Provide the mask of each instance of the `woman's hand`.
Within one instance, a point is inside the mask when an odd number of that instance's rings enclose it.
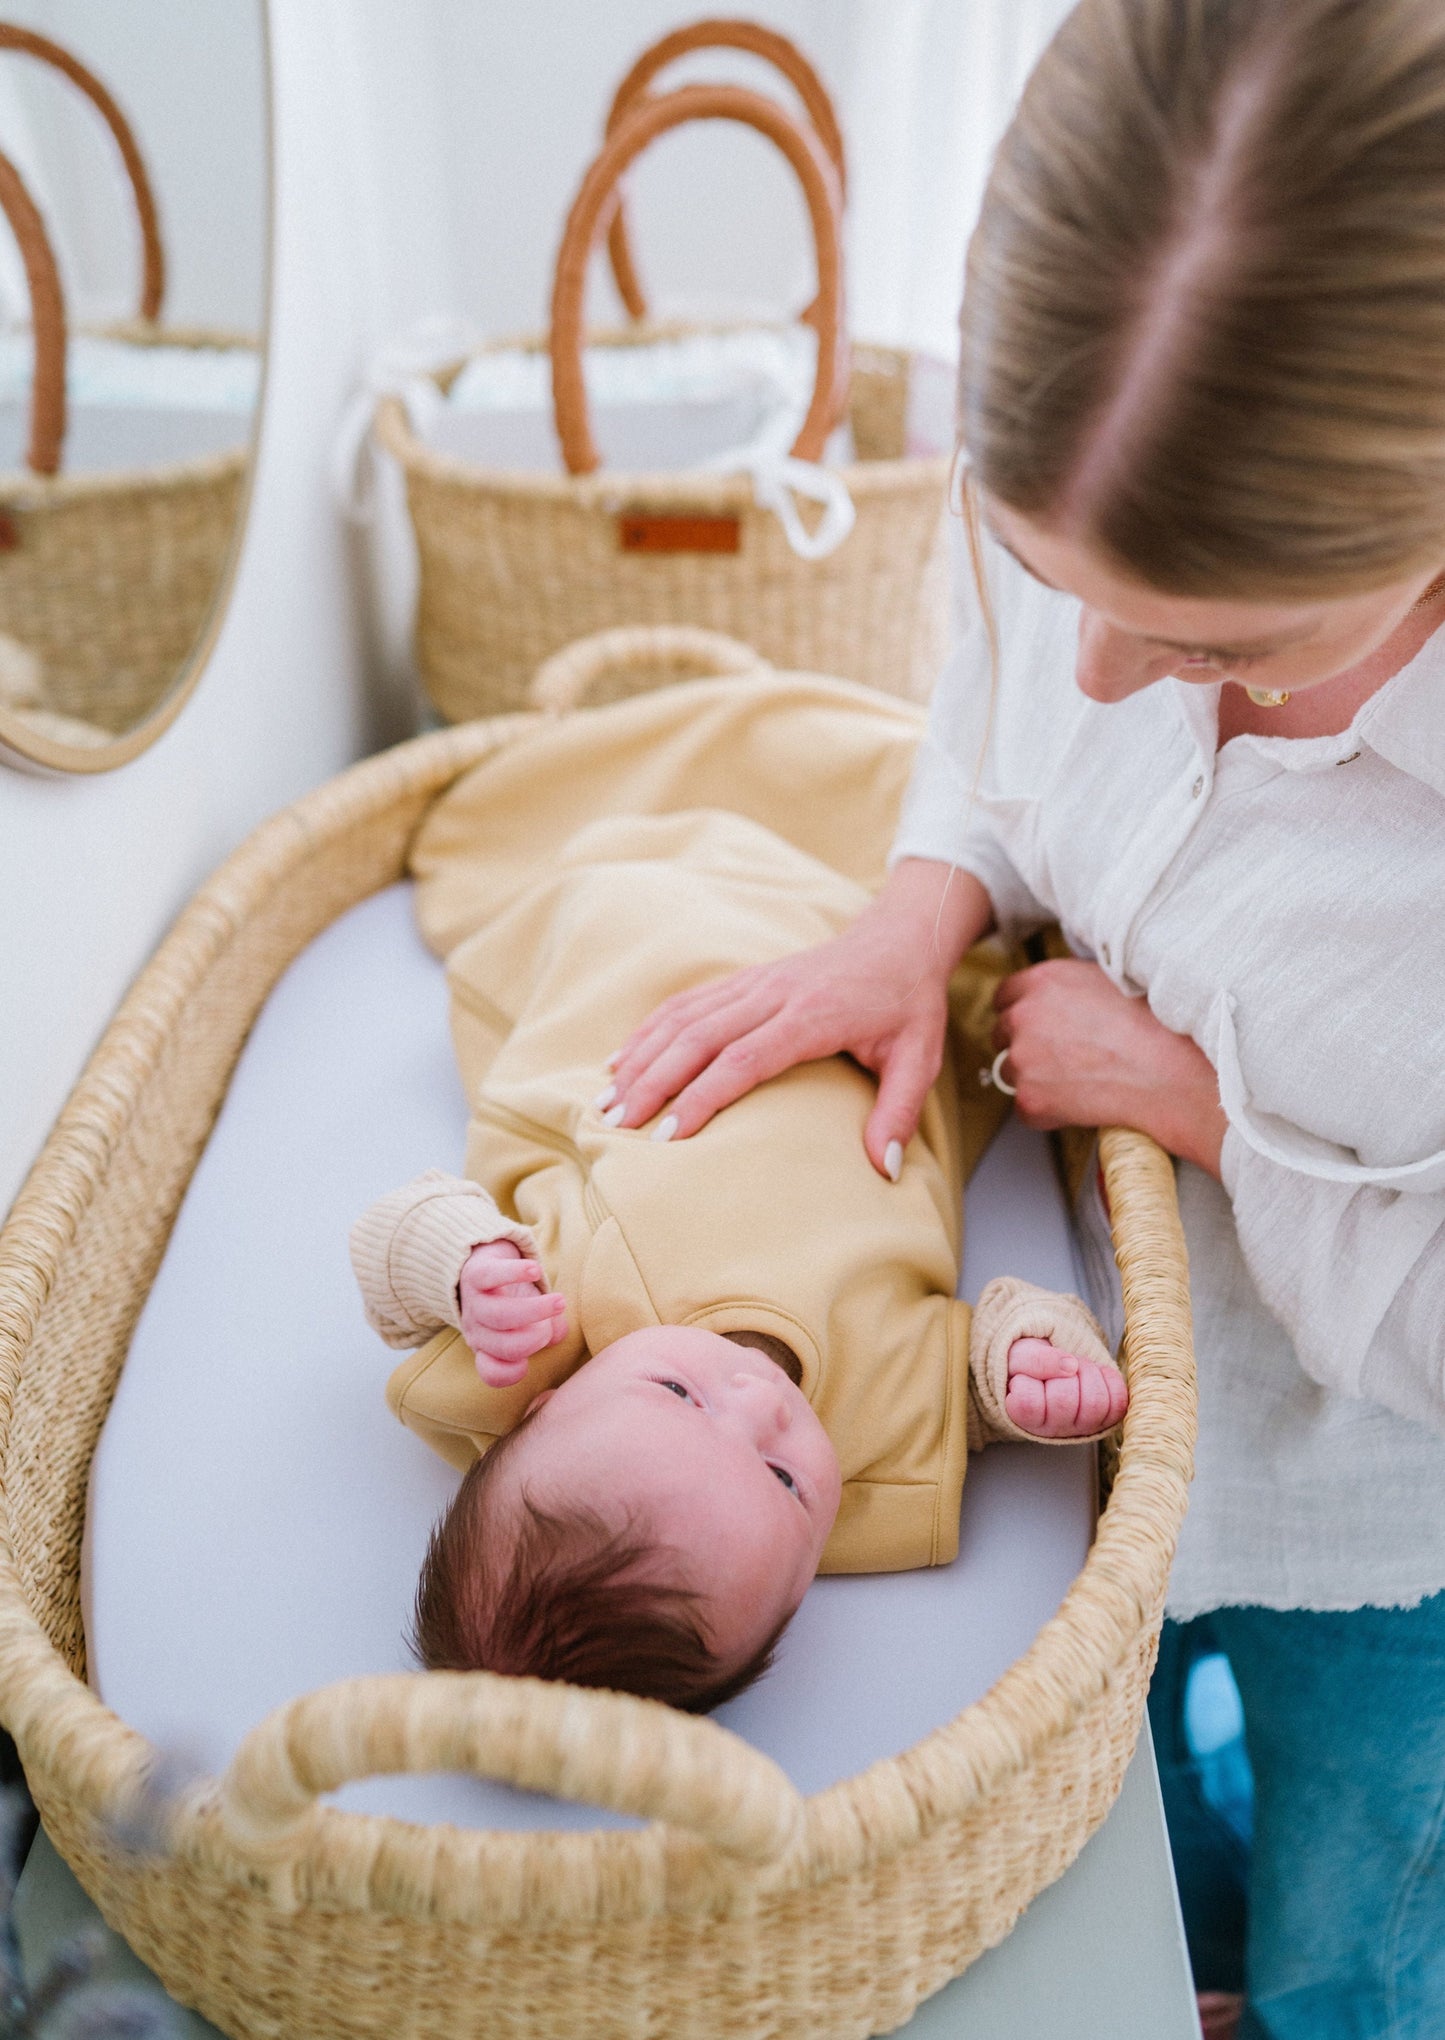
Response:
[[[561,1339],[565,1332],[565,1298],[539,1289],[543,1271],[538,1263],[525,1259],[514,1241],[502,1240],[474,1247],[464,1265],[458,1283],[462,1335],[475,1356],[479,1375],[488,1386],[508,1388],[524,1378],[530,1358]]]
[[[865,1132],[865,1148],[878,1171],[897,1180],[902,1155],[941,1064],[947,1019],[947,983],[960,957],[992,924],[992,908],[980,883],[968,873],[928,860],[902,860],[877,898],[850,928],[830,942],[772,965],[756,967],[668,999],[632,1035],[614,1062],[613,1082],[597,1101],[622,1126],[639,1127],[667,1107],[657,1138],[681,1138],[695,1133],[719,1111],[761,1083],[798,1064],[845,1052],[879,1077],[879,1093]]]
[[[1121,993],[1097,965],[1079,960],[1050,961],[1014,974],[998,987],[994,1047],[1009,1050],[1001,1073],[1016,1089],[1015,1107],[1026,1123],[1036,1127],[1125,1125],[1149,1134],[1168,1151],[1219,1176],[1221,1146],[1227,1126],[1213,1066],[1193,1041],[1162,1026],[1144,1000]]]

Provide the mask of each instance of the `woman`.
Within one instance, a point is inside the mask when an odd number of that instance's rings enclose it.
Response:
[[[626,1046],[615,1071],[626,1123],[685,1138],[749,1087],[797,1061],[846,1050],[879,1076],[866,1145],[876,1166],[896,1178],[941,1049],[948,972],[977,937],[1060,921],[1076,956],[1020,972],[1000,992],[998,1072],[1033,1125],[1131,1123],[1174,1152],[1192,1265],[1202,1411],[1197,1473],[1152,1703],[1200,1988],[1239,1984],[1239,1851],[1175,1766],[1181,1680],[1204,1641],[1227,1650],[1243,1700],[1256,1792],[1242,2030],[1283,2040],[1445,2034],[1445,742],[1445,11],[1436,0],[1083,0],[1041,62],[998,156],[971,252],[962,320],[961,435],[980,589],[939,685],[884,892],[849,932],[824,948],[669,1001]]]

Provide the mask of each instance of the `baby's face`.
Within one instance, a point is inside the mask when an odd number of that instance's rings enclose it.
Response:
[[[729,1667],[740,1665],[799,1601],[814,1576],[838,1509],[842,1484],[835,1453],[808,1400],[765,1354],[696,1327],[655,1327],[632,1333],[600,1351],[563,1384],[538,1401],[545,1404],[509,1456],[508,1473],[542,1506],[582,1501],[611,1518],[622,1504],[634,1510],[646,1539],[674,1555],[666,1570],[697,1593],[715,1653]]]

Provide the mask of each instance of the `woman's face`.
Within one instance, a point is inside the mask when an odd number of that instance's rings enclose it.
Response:
[[[982,495],[979,503],[985,525],[1025,568],[1044,584],[1076,596],[1083,605],[1076,676],[1081,692],[1099,702],[1118,702],[1167,676],[1210,683],[1228,679],[1259,689],[1294,693],[1321,684],[1361,665],[1388,641],[1435,577],[1430,571],[1370,592],[1323,601],[1269,603],[1162,594],[1123,574],[1081,541]]]

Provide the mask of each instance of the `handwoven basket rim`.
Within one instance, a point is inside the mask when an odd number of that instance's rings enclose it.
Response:
[[[34,508],[143,491],[147,494],[213,484],[245,470],[251,460],[250,440],[236,448],[197,455],[189,459],[145,467],[131,467],[110,471],[84,471],[43,476],[22,469],[0,471],[0,497],[7,508]]]
[[[583,477],[545,471],[491,468],[431,449],[414,433],[399,398],[385,395],[378,402],[374,423],[379,441],[407,472],[424,475],[429,481],[499,494],[551,499],[588,508],[618,509],[631,502],[708,503],[741,510],[755,508],[754,488],[747,474],[681,470],[650,471],[602,469]],[[903,485],[936,493],[946,487],[952,466],[951,456],[929,455],[852,462],[833,468],[855,498],[895,492]]]
[[[802,1842],[765,1875],[770,1890],[812,1885],[889,1856],[998,1788],[1095,1702],[1136,1649],[1159,1605],[1187,1496],[1192,1440],[1192,1382],[1188,1353],[1170,1349],[1168,1368],[1136,1379],[1113,1491],[1087,1560],[1057,1613],[988,1694],[918,1743],[807,1799]],[[427,780],[432,799],[468,767],[546,719],[524,712],[419,737],[358,764],[266,821],[241,844],[192,898],[121,1006],[63,1109],[0,1235],[0,1310],[0,1454],[7,1450],[13,1391],[56,1269],[144,1088],[163,1056],[174,1020],[247,923],[319,843],[363,825],[407,784]],[[12,1548],[8,1497],[0,1490],[0,1693],[23,1758],[47,1736],[91,1786],[90,1817],[112,1819],[142,1785],[155,1753],[72,1673],[43,1630],[25,1595]],[[537,1873],[530,1888],[545,1889],[549,1852],[565,1850],[568,1862],[655,1861],[658,1848],[711,1860],[712,1852],[655,1827],[637,1833],[452,1831],[481,1876],[493,1845],[526,1852]],[[389,1844],[438,1830],[324,1807],[311,1818],[306,1846],[323,1859],[346,1827],[375,1834],[378,1862]],[[177,1852],[214,1875],[240,1875],[213,1841],[213,1791],[205,1786],[186,1800],[175,1835]],[[1142,1135],[1106,1133],[1106,1169],[1153,1168],[1160,1154]],[[559,1907],[596,1917],[585,1879],[573,1876]],[[683,1909],[698,1910],[718,1896],[706,1878],[694,1879]],[[1034,1705],[1028,1734],[1018,1735],[1007,1711],[1024,1694]],[[1126,1232],[1137,1181],[1115,1198],[1116,1220]],[[619,1918],[655,1906],[619,1898],[601,1916]],[[1164,1275],[1176,1288],[1182,1276],[1182,1234],[1177,1256]],[[1145,1434],[1162,1422],[1164,1436],[1152,1447]],[[1184,1404],[1164,1421],[1165,1409],[1183,1390]]]
[[[417,436],[398,396],[380,396],[373,419],[377,438],[404,468],[434,482],[613,509],[632,501],[700,503],[741,510],[755,507],[751,480],[742,473],[711,474],[704,471],[603,469],[585,477],[543,470],[496,468],[438,452]],[[854,497],[893,492],[905,485],[932,490],[947,486],[953,456],[936,454],[853,461],[834,467]],[[781,330],[787,322],[650,320],[633,325],[589,330],[586,345],[618,348],[698,334],[720,334],[741,330]],[[534,331],[484,341],[431,370],[430,376],[443,390],[473,358],[501,352],[546,352],[548,335]],[[886,359],[902,369],[927,351],[874,341],[853,341],[854,356]]]
[[[148,491],[214,481],[247,464],[252,456],[259,395],[255,406],[244,416],[245,442],[237,448],[195,456],[189,459],[110,471],[61,472],[45,477],[24,469],[0,470],[0,493],[7,507],[36,507],[83,497],[101,497],[140,488]],[[109,339],[140,347],[181,347],[196,351],[261,352],[261,342],[256,336],[229,329],[196,325],[170,326],[158,321],[134,319],[88,322],[72,329],[89,337]],[[22,323],[11,330],[29,330]]]

